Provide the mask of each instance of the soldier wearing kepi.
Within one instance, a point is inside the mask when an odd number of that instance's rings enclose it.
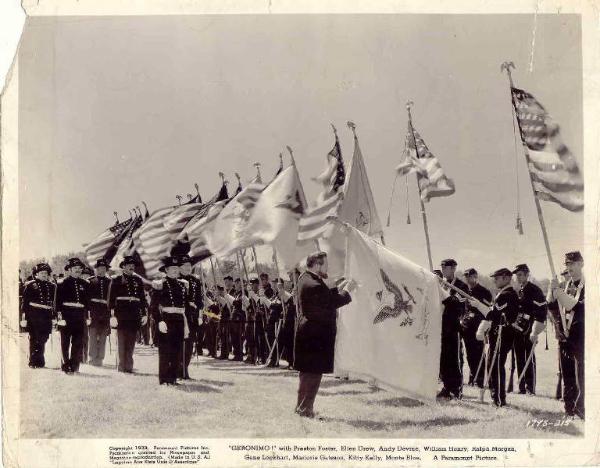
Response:
[[[511,325],[515,322],[519,309],[519,300],[517,294],[511,285],[512,272],[506,268],[501,268],[491,275],[494,279],[495,285],[499,290],[494,299],[491,308],[479,301],[472,303],[485,316],[480,324],[476,335],[478,340],[484,341],[487,332],[489,342],[488,355],[486,359],[489,384],[492,398],[495,405],[500,407],[506,405],[506,381],[505,366],[507,357],[513,345],[514,329]]]
[[[453,397],[460,399],[462,395],[463,378],[462,373],[463,364],[460,319],[466,308],[466,300],[453,289],[442,286],[444,297],[442,301],[444,308],[442,315],[442,333],[440,363],[440,375],[443,385],[441,391],[437,394],[437,398],[449,399]],[[441,270],[444,281],[463,291],[467,292],[467,285],[455,277],[457,262],[451,258],[441,261]]]
[[[519,299],[519,312],[513,326],[515,330],[514,339],[514,350],[518,375],[521,376],[525,370],[524,376],[519,383],[519,394],[535,394],[536,378],[536,361],[535,354],[532,355],[528,366],[526,362],[534,351],[534,344],[537,340],[538,335],[544,331],[547,312],[547,304],[544,294],[540,288],[529,281],[530,270],[526,264],[518,264],[512,272],[516,277],[519,287],[517,292]]]
[[[187,291],[186,316],[189,329],[189,335],[185,340],[183,346],[184,350],[183,362],[184,366],[179,371],[179,378],[186,379],[190,379],[188,368],[193,352],[194,345],[198,340],[198,335],[201,323],[200,312],[204,306],[203,301],[203,293],[201,281],[192,275],[192,266],[190,257],[186,255],[180,258],[180,278],[187,283]],[[200,348],[199,352],[202,352]]]
[[[109,304],[111,311],[110,326],[117,329],[118,372],[133,373],[133,356],[137,333],[141,325],[145,325],[147,321],[146,311],[147,303],[142,280],[133,274],[137,262],[133,256],[126,256],[118,267],[122,269],[122,274],[112,280]]]
[[[484,349],[483,343],[476,339],[476,332],[480,323],[484,318],[482,313],[475,307],[469,306],[461,318],[461,332],[465,347],[470,374],[468,384],[473,385],[475,384],[482,389],[484,380],[484,370],[482,364]],[[468,294],[487,305],[491,305],[492,301],[492,296],[490,291],[478,283],[478,272],[473,268],[468,268],[464,273],[468,288]]]
[[[27,329],[29,336],[29,367],[34,368],[40,368],[45,367],[45,356],[44,358],[45,345],[52,330],[52,322],[54,311],[54,303],[56,291],[56,286],[48,280],[51,272],[50,266],[45,263],[40,263],[34,267],[33,272],[35,279],[26,283],[24,287],[22,305],[21,309],[22,313],[21,326]]]
[[[159,269],[167,274],[166,278],[152,282],[154,289],[152,303],[153,314],[158,325],[159,371],[159,384],[178,385],[176,381],[178,371],[182,365],[180,361],[183,355],[183,343],[189,334],[189,329],[185,309],[189,299],[184,282],[178,279],[180,263],[177,258],[169,257],[163,259],[163,266]]]
[[[238,361],[243,361],[243,334],[246,311],[250,303],[250,301],[240,279],[236,277],[234,284],[234,289],[231,320],[230,325],[230,334],[232,345],[232,349],[234,356],[233,360]]]
[[[584,330],[585,308],[583,266],[583,258],[579,251],[565,253],[565,264],[569,273],[569,278],[564,287],[561,288],[556,277],[551,280],[551,301],[549,305],[550,312],[559,337],[560,361],[564,386],[563,396],[565,408],[565,413],[569,416],[578,416],[583,420],[585,415],[584,406],[585,391],[584,370]]]
[[[58,285],[57,298],[58,324],[61,332],[62,370],[68,374],[78,372],[82,355],[83,335],[85,331],[85,322],[89,308],[88,283],[80,277],[85,265],[77,258],[70,258],[65,268],[69,275]]]
[[[88,352],[90,364],[96,366],[102,366],[105,355],[106,338],[110,335],[110,313],[108,303],[111,279],[107,276],[107,271],[109,264],[103,259],[98,259],[95,265],[96,275],[91,277],[89,281],[90,302],[88,331],[89,329],[89,347]]]

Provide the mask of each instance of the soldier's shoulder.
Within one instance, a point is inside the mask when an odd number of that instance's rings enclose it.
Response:
[[[30,286],[36,284],[36,280],[32,279],[33,280],[29,280],[24,283],[24,285],[25,287]]]

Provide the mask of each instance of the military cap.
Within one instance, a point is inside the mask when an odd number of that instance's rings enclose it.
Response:
[[[490,277],[507,276],[512,276],[512,271],[507,268],[501,268],[497,270],[492,274],[491,273]]]
[[[219,291],[224,291],[224,286],[220,285],[216,285],[216,289]]]
[[[257,284],[259,283],[259,279],[254,277],[249,280],[251,284]]]
[[[529,273],[530,270],[529,269],[527,265],[528,264],[520,264],[516,266],[512,272],[514,274],[515,274],[521,271],[525,273]]]
[[[452,266],[450,267],[457,266],[457,262],[453,259],[449,258],[451,259],[446,259],[441,262],[441,266],[443,267]]]
[[[190,263],[191,265],[192,261],[191,258],[187,255],[182,255],[178,257],[181,265],[185,264],[186,263]]]
[[[99,259],[98,259],[95,265],[95,268],[104,267],[109,268],[109,263],[103,258]]]
[[[260,273],[259,277],[262,278],[269,278],[269,277],[268,273],[263,272],[261,273]]]
[[[123,268],[126,265],[131,265],[129,264],[137,265],[138,263],[134,257],[132,256],[125,256],[123,260],[120,262],[119,267],[119,268]]]
[[[469,268],[465,270],[464,273],[465,276],[470,276],[477,275],[478,273],[475,268]]]
[[[49,275],[50,273],[51,275],[52,270],[49,264],[45,263],[40,263],[35,266],[34,266],[32,270],[32,274],[34,275],[42,271],[47,271]]]
[[[159,268],[159,271],[165,272],[166,268],[168,268],[174,266],[180,266],[181,263],[177,257],[164,257],[162,261],[163,265]]]
[[[80,266],[81,268],[85,268],[86,266],[79,258],[73,257],[74,258],[69,258],[66,265],[65,265],[64,269],[67,270],[71,269],[73,267]]]
[[[583,261],[583,257],[579,251],[574,251],[565,254],[565,264],[571,263],[572,262]]]

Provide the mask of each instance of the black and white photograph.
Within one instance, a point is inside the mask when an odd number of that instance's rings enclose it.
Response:
[[[546,447],[580,447],[578,454],[543,458],[545,467],[600,463],[598,448],[582,453],[584,443],[598,434],[597,350],[588,346],[599,337],[594,302],[586,333],[586,273],[592,285],[588,300],[597,300],[597,229],[589,193],[599,191],[584,155],[586,72],[596,73],[597,63],[585,68],[582,14],[559,11],[518,13],[301,12],[283,15],[269,2],[269,11],[193,14],[77,14],[77,5],[65,16],[48,10],[26,17],[3,95],[3,136],[16,148],[12,159],[3,151],[3,226],[10,222],[15,234],[3,234],[3,341],[3,391],[9,381],[18,403],[3,442],[5,466],[264,466],[536,466]],[[15,446],[30,441],[94,444],[100,439],[115,441],[92,462],[60,453],[36,460]],[[234,459],[219,462],[215,439],[246,440],[249,445],[222,445]],[[316,439],[352,439],[355,444],[327,447]],[[530,455],[507,444],[539,444]],[[130,441],[161,439],[163,448]],[[289,439],[289,445],[261,446],[275,440]],[[176,440],[197,441],[193,450]]]

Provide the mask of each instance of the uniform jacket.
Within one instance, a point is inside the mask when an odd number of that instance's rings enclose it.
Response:
[[[512,286],[508,285],[498,292],[493,301],[493,305],[492,309],[488,314],[486,319],[492,322],[491,333],[496,335],[499,325],[509,325],[513,324],[517,317],[519,309],[519,298]],[[504,329],[508,334],[509,327],[504,327]]]
[[[451,289],[449,291],[450,296],[443,300],[442,303],[444,307],[442,315],[442,334],[450,335],[454,335],[460,331],[460,320],[466,309],[466,300],[455,291]],[[455,277],[451,284],[462,291],[467,292],[468,288],[466,284],[457,278]]]
[[[550,302],[548,306],[549,310],[555,318],[553,321],[560,330],[559,341],[568,346],[572,350],[578,353],[582,353],[584,348],[585,316],[585,286],[582,286],[579,295],[578,301],[568,316],[572,317],[570,325],[568,329],[568,336],[565,332],[562,323],[558,301],[555,299]],[[580,281],[575,281],[569,280],[561,289],[565,290],[570,295],[575,298]]]
[[[84,322],[87,317],[89,308],[89,285],[83,278],[76,278],[69,276],[59,283],[57,293],[57,311],[61,313],[64,320],[68,322]]]
[[[52,326],[52,319],[54,315],[54,310],[53,310],[55,291],[56,286],[49,281],[44,281],[36,279],[26,283],[23,290],[22,307],[21,309],[25,316],[30,330],[35,329],[43,333],[50,333]]]
[[[109,333],[110,331],[109,321],[110,317],[110,312],[108,306],[108,297],[111,280],[108,276],[92,276],[89,280],[90,310],[90,314],[91,322],[90,327],[102,329]]]
[[[203,307],[203,293],[201,281],[192,275],[186,275],[181,278],[188,282],[186,313],[190,330],[196,330],[199,326],[198,320],[200,316],[200,312]]]
[[[515,322],[515,326],[519,332],[527,334],[531,331],[531,327],[534,321],[545,322],[547,313],[547,306],[546,299],[541,289],[536,285],[528,281],[524,285],[520,287],[517,293],[519,298],[519,315]]]
[[[141,324],[141,317],[144,315],[147,308],[147,303],[144,291],[144,287],[141,279],[135,276],[122,274],[112,280],[111,291],[109,301],[110,309],[114,310],[114,314],[118,322],[117,329],[137,330]]]
[[[461,319],[461,325],[463,329],[463,332],[474,334],[484,317],[482,313],[474,306],[469,306],[466,310]],[[469,295],[490,306],[492,302],[492,294],[488,289],[477,283],[473,288],[468,287],[467,292]]]
[[[307,271],[298,278],[298,298],[299,316],[296,337],[296,353],[294,366],[298,371],[316,373],[333,373],[335,340],[337,331],[336,324],[336,313],[337,309],[351,302],[351,297],[346,291],[339,292],[337,288],[329,288],[321,278],[311,272]]]

